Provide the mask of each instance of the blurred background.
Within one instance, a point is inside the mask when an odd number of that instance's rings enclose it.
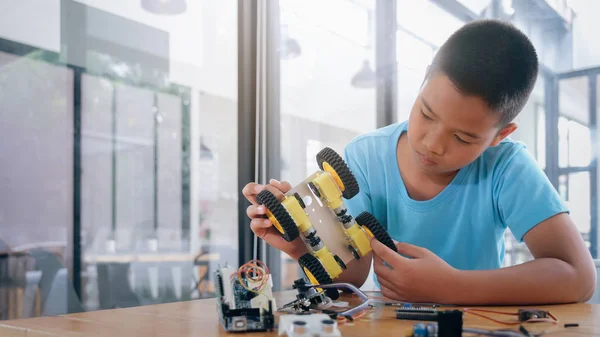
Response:
[[[520,126],[513,138],[524,142],[568,205],[591,254],[598,259],[598,147],[597,128],[600,64],[600,44],[596,40],[600,2],[587,0],[81,0],[0,0],[0,319],[32,317],[214,297],[213,273],[219,264],[238,265],[256,256],[266,261],[272,271],[276,290],[288,289],[300,275],[296,261],[254,240],[245,213],[247,204],[239,192],[247,182],[279,178],[296,184],[318,169],[314,155],[326,145],[343,154],[344,146],[358,134],[406,119],[430,61],[448,36],[471,19],[496,18],[512,22],[532,39],[542,63],[535,90],[517,121]],[[506,232],[506,267],[532,259],[526,247]]]

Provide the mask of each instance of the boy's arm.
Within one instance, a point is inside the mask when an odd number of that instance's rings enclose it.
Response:
[[[594,292],[597,274],[591,257],[560,196],[527,150],[516,147],[494,172],[494,187],[492,195],[497,205],[497,217],[508,227],[517,239],[525,241],[536,260],[519,265],[491,270],[457,270],[427,249],[403,243],[396,245],[401,255],[393,254],[392,250],[377,242],[371,242],[374,252],[374,268],[380,282],[383,294],[388,297],[416,302],[437,302],[467,305],[511,304],[516,305],[579,302],[586,301]],[[471,251],[474,255],[486,252]],[[382,261],[386,261],[392,268],[387,267]]]
[[[459,270],[452,267],[435,254],[425,248],[403,243],[396,244],[400,255],[373,239],[371,243],[374,253],[374,268],[379,280],[383,295],[392,299],[413,302],[429,302],[462,305],[529,305],[571,303],[587,301],[593,294],[596,282],[596,272],[591,256],[575,226],[566,213],[561,213],[546,220],[531,229],[524,237],[527,244],[534,256],[535,260],[519,265],[493,270]]]
[[[595,267],[590,254],[573,222],[567,213],[561,213],[546,220],[533,228],[524,236],[524,240],[535,258],[535,260],[518,265],[495,270],[481,271],[459,271],[454,274],[453,289],[449,289],[446,295],[447,302],[466,305],[493,304],[538,304],[583,302],[589,300],[594,291],[597,277]]]
[[[509,227],[516,238],[525,242],[535,260],[519,265],[488,271],[466,271],[457,273],[456,291],[452,300],[463,303],[508,304],[530,304],[579,302],[588,300],[594,291],[596,280],[596,271],[590,254],[561,197],[532,157],[524,147],[517,147],[510,158],[496,171],[494,197],[497,203],[499,217]]]
[[[367,278],[369,274],[372,260],[372,253],[368,253],[368,254],[360,258],[360,260],[354,260],[347,264],[348,269],[345,270],[338,278],[333,281],[336,283],[349,283],[359,288],[363,285]]]

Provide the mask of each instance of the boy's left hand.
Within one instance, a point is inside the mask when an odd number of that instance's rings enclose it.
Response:
[[[398,251],[402,256],[387,247],[375,239],[371,239],[371,246],[373,251],[374,265],[374,271],[378,278],[383,296],[391,299],[412,302],[426,302],[445,303],[451,295],[454,280],[458,270],[452,267],[428,249],[405,243],[395,243]]]

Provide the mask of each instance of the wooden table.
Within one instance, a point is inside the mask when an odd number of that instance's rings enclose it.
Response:
[[[263,333],[227,334],[218,323],[215,299],[208,299],[121,309],[107,310],[76,314],[7,321],[0,322],[0,336],[7,337],[91,336],[106,337],[129,336],[169,336],[178,337],[182,336],[199,337],[226,336],[276,336],[278,332]],[[571,304],[558,306],[537,306],[537,308],[551,311],[561,322],[557,325],[546,323],[531,323],[526,325],[527,329],[533,332],[538,332],[549,329],[549,336],[600,336],[600,306],[588,304]],[[404,336],[405,331],[415,323],[414,321],[403,321],[395,319],[392,306],[379,309],[374,309],[368,314],[353,322],[339,325],[343,336]],[[476,316],[464,314],[464,327],[491,329],[503,329],[507,327]],[[277,295],[278,306],[294,299],[294,292],[285,292]],[[563,329],[563,323],[578,323],[579,327]],[[494,308],[509,312],[516,312],[517,308],[513,307]],[[495,318],[510,319],[509,315]],[[343,295],[340,300],[346,299]]]

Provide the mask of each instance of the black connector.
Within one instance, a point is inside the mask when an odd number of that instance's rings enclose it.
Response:
[[[459,310],[451,310],[449,311],[439,311],[437,320],[439,329],[438,330],[438,335],[445,337],[462,337],[463,319],[463,312]]]
[[[437,321],[438,317],[438,313],[435,309],[425,308],[419,308],[412,307],[408,308],[397,308],[395,311],[397,319],[409,320],[432,321]]]

